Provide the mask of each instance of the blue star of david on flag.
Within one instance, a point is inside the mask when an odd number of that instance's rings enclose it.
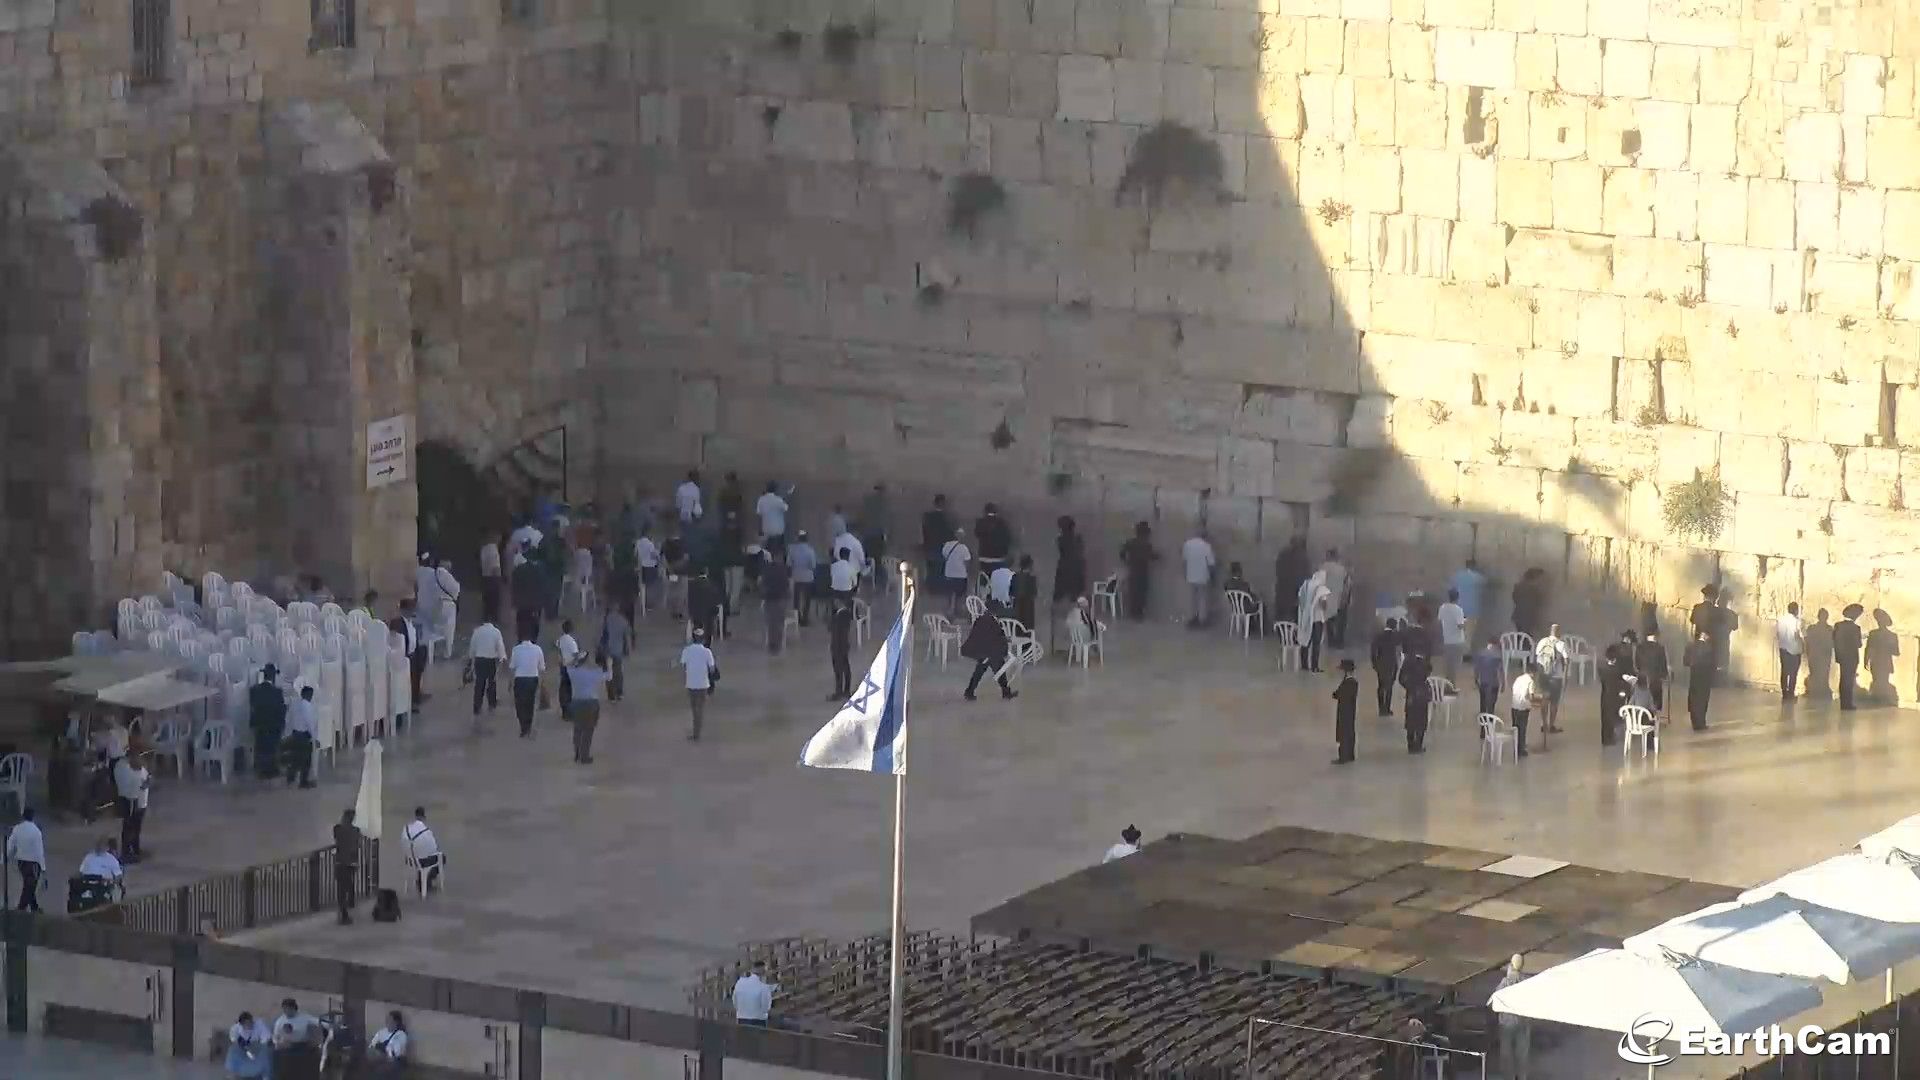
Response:
[[[808,741],[799,764],[819,768],[847,769],[892,774],[904,773],[907,706],[907,676],[911,653],[911,614],[914,598],[910,592],[902,611],[856,691],[833,718]]]

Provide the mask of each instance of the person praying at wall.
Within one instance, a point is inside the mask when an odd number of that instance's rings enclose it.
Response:
[[[1814,622],[1805,627],[1805,691],[1808,697],[1828,698],[1832,696],[1832,670],[1835,653],[1835,641],[1834,626],[1829,622],[1830,612],[1825,608],[1818,608]]]
[[[1863,641],[1861,629],[1856,620],[1865,612],[1862,604],[1848,604],[1843,610],[1841,622],[1835,625],[1833,634],[1835,658],[1839,668],[1839,708],[1844,711],[1854,711],[1857,688],[1857,672],[1860,661]]]
[[[1087,592],[1088,569],[1084,537],[1078,532],[1075,520],[1069,516],[1062,516],[1057,520],[1058,534],[1056,540],[1057,560],[1051,598],[1057,610],[1064,601],[1070,603]]]
[[[1383,718],[1392,716],[1392,696],[1401,658],[1401,646],[1398,620],[1389,618],[1375,635],[1370,645],[1370,663],[1376,678],[1376,696],[1378,717]],[[1343,661],[1342,670],[1348,670],[1347,663]]]
[[[1885,610],[1875,609],[1872,614],[1876,628],[1866,634],[1864,651],[1870,682],[1867,697],[1876,704],[1893,705],[1898,704],[1898,694],[1893,682],[1894,662],[1900,651],[1897,636],[1893,630],[1891,617]]]
[[[1310,560],[1304,536],[1294,535],[1277,555],[1275,565],[1275,589],[1273,603],[1269,610],[1278,613],[1285,612],[1297,606],[1297,597],[1304,582],[1311,574]],[[1299,632],[1304,635],[1306,628],[1301,627]]]
[[[1136,523],[1133,536],[1121,548],[1120,557],[1126,572],[1125,598],[1128,617],[1134,621],[1144,621],[1148,603],[1152,565],[1161,558],[1153,545],[1150,525],[1144,521]]]

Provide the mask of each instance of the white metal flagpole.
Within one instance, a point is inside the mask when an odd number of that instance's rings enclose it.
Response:
[[[907,724],[910,707],[911,667],[913,654],[912,627],[908,615],[914,584],[908,564],[902,560],[900,567],[901,617],[903,622],[900,659],[902,683],[900,697],[902,735],[897,750],[901,760],[896,762],[892,878],[892,904],[887,1071],[888,1080],[903,1080],[903,991],[905,934],[903,900],[904,830]]]

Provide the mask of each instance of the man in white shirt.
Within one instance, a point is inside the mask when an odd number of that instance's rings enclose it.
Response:
[[[956,530],[952,539],[946,542],[939,551],[943,569],[943,584],[949,596],[949,614],[957,613],[968,590],[969,563],[973,555],[964,541],[965,530]]]
[[[1337,549],[1329,548],[1320,569],[1325,575],[1325,582],[1330,594],[1330,613],[1327,625],[1327,642],[1330,647],[1337,649],[1345,647],[1351,577],[1349,570],[1340,560]]]
[[[852,532],[843,528],[833,541],[832,550],[835,554],[845,551],[857,576],[864,572],[866,561],[864,545]]]
[[[640,609],[643,614],[651,600],[651,590],[659,583],[662,558],[660,548],[651,537],[648,530],[643,528],[634,543],[635,559],[639,574]]]
[[[1512,724],[1516,735],[1516,749],[1518,758],[1528,757],[1527,742],[1527,728],[1531,712],[1545,703],[1545,696],[1539,686],[1538,667],[1537,663],[1529,662],[1526,669],[1516,678],[1511,687],[1510,700]]]
[[[315,786],[310,775],[319,732],[317,708],[314,703],[315,688],[309,685],[301,687],[299,696],[289,707],[287,726],[287,753],[291,758],[287,776],[288,785],[298,783],[299,788],[310,789]]]
[[[998,615],[1007,615],[1012,610],[1012,591],[1015,575],[1014,571],[1009,567],[1002,565],[994,569],[989,575],[988,588],[988,599],[996,607]]]
[[[778,492],[777,482],[769,481],[764,492],[755,502],[755,511],[760,523],[763,542],[767,547],[773,547],[784,541],[786,530],[786,516],[789,508],[787,502]]]
[[[676,488],[674,498],[679,518],[683,525],[691,523],[701,518],[703,514],[702,498],[697,470],[690,470],[685,480]]]
[[[404,835],[412,859],[421,870],[427,872],[427,887],[430,892],[437,883],[440,874],[441,854],[435,835],[425,821],[424,807],[416,807],[414,820],[405,828]]]
[[[110,841],[104,838],[98,839],[92,849],[81,861],[78,873],[82,876],[101,878],[114,883],[119,883],[123,877],[122,863],[112,854]]]
[[[1776,620],[1776,635],[1780,666],[1780,686],[1783,700],[1795,701],[1798,677],[1805,645],[1805,634],[1797,602],[1790,602],[1785,613]]]
[[[118,807],[122,815],[121,852],[126,863],[138,863],[144,856],[142,833],[151,787],[150,773],[143,763],[130,756],[119,759],[114,766],[112,779],[115,785]]]
[[[816,572],[818,557],[808,539],[808,533],[801,529],[788,549],[787,556],[792,582],[793,604],[798,613],[798,623],[802,628],[810,624],[810,612],[816,597]]]
[[[577,661],[582,651],[573,633],[574,625],[569,619],[562,623],[560,636],[556,640],[556,651],[559,657],[559,706],[563,719],[569,718],[572,693],[570,670]]]
[[[854,597],[858,583],[858,571],[855,564],[836,550],[835,558],[829,569],[830,588],[835,599],[850,600]]]
[[[22,813],[22,819],[8,834],[5,846],[5,857],[13,863],[20,876],[21,888],[17,909],[40,912],[37,896],[46,861],[43,833],[35,821],[35,810],[27,806]]]
[[[1121,842],[1112,845],[1105,853],[1101,863],[1108,863],[1139,852],[1142,833],[1136,826],[1131,824],[1122,831]]]
[[[497,710],[497,678],[500,665],[507,657],[503,635],[490,618],[482,621],[472,632],[469,645],[469,659],[472,666],[473,684],[472,712],[475,722],[479,720],[483,698],[490,712]]]
[[[692,716],[692,729],[688,737],[689,741],[698,741],[702,729],[707,701],[711,695],[719,674],[718,666],[713,654],[706,644],[704,631],[697,628],[693,631],[692,639],[682,650],[678,663],[683,667]]]
[[[754,960],[749,973],[737,980],[733,992],[733,1001],[738,1022],[745,1025],[767,1027],[773,996],[779,989],[778,985],[767,981],[764,961]]]
[[[1551,624],[1548,633],[1535,643],[1535,660],[1539,669],[1538,689],[1545,696],[1545,713],[1541,730],[1546,733],[1558,733],[1562,731],[1557,722],[1559,708],[1570,666],[1570,649],[1560,634],[1560,624]]]
[[[318,1044],[320,1032],[317,1018],[300,1010],[295,998],[283,999],[281,1015],[275,1018],[272,1030],[273,1053],[271,1075],[278,1077],[318,1076]]]
[[[1457,684],[1456,677],[1458,665],[1464,658],[1467,651],[1467,618],[1457,589],[1449,589],[1446,602],[1439,606],[1437,619],[1441,633],[1442,670],[1446,679]]]
[[[1205,625],[1209,616],[1211,586],[1216,564],[1216,557],[1205,530],[1201,529],[1183,544],[1182,557],[1186,581],[1189,585],[1191,598],[1191,614],[1188,625],[1191,629]]]
[[[545,662],[544,652],[538,644],[529,638],[522,638],[509,655],[509,667],[513,677],[513,696],[521,738],[531,738],[535,707]]]
[[[1503,1013],[1498,1016],[1500,1056],[1504,1074],[1517,1080],[1528,1080],[1530,1048],[1530,1022],[1517,1013]],[[1516,954],[1510,958],[1506,973],[1496,988],[1497,993],[1526,979],[1522,955]]]

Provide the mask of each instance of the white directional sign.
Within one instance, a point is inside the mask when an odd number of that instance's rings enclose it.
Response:
[[[405,414],[368,423],[366,487],[370,490],[407,480],[407,461],[409,417]]]

